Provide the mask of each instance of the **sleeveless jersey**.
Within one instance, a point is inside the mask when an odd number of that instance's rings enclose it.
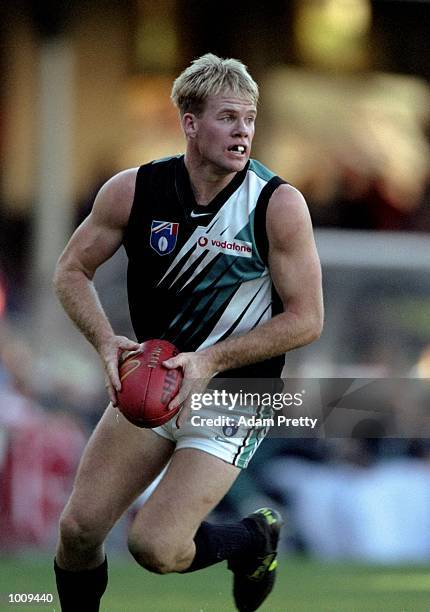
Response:
[[[268,244],[265,226],[267,204],[274,190],[284,181],[255,160],[251,160],[207,206],[199,206],[195,201],[183,155],[153,162],[140,167],[137,174],[134,200],[124,238],[124,244],[128,258],[127,280],[129,305],[132,324],[139,343],[151,338],[163,338],[175,344],[180,351],[194,351],[250,330],[282,310],[282,304],[273,287],[267,265]],[[279,377],[285,358],[281,356],[253,365],[221,373],[221,377]]]

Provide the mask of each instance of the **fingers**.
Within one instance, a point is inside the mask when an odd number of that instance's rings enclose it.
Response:
[[[122,351],[119,356],[119,365],[123,365],[121,364],[127,359],[136,355],[137,355],[142,352],[142,349],[138,348],[140,349]]]
[[[167,368],[170,369],[174,369],[185,366],[186,361],[185,354],[181,354],[164,361],[163,361],[162,365]]]
[[[164,366],[169,369],[182,368],[184,376],[181,387],[177,395],[173,398],[169,404],[169,409],[173,410],[182,405],[182,408],[176,419],[176,423],[179,429],[183,425],[189,416],[191,409],[191,395],[194,393],[200,393],[204,391],[210,379],[213,375],[214,371],[211,364],[207,360],[203,360],[200,355],[194,352],[184,352],[163,362]]]
[[[169,404],[169,409],[174,409],[177,407],[183,405],[177,417],[176,422],[177,427],[180,428],[187,420],[191,411],[191,400],[194,393],[201,394],[206,388],[209,379],[190,379],[185,377],[181,387],[177,395],[173,398]]]
[[[142,344],[139,343],[122,336],[118,336],[120,337],[116,337],[118,350],[119,352],[122,351],[126,352],[135,353],[142,351]],[[127,355],[122,357],[125,359]]]
[[[176,421],[176,426],[177,426],[179,430],[184,424],[188,418],[190,411],[191,410],[189,405],[184,405],[178,414]]]
[[[182,407],[177,417],[176,422],[177,427],[180,428],[185,423],[189,416],[191,411],[191,404],[192,396],[196,393],[200,395],[203,393],[207,386],[209,380],[195,379],[190,379],[184,378],[183,383],[178,393],[171,401],[169,405],[169,409],[182,405]]]
[[[119,375],[119,363],[128,356],[122,353],[129,351],[139,352],[142,345],[124,336],[114,336],[109,341],[100,351],[100,354],[104,363],[106,375],[106,387],[111,401],[114,406],[117,406],[117,399],[116,395],[121,389],[121,383]]]
[[[185,378],[184,378],[178,394],[170,401],[169,406],[169,410],[175,409],[184,403],[190,395],[193,389],[193,383],[195,381]]]
[[[121,389],[121,384],[119,376],[118,363],[118,358],[114,359],[110,359],[106,361],[106,366],[105,364],[107,374],[110,384],[115,392],[119,392]]]
[[[118,403],[117,396],[115,389],[112,384],[107,374],[105,376],[105,386],[109,396],[110,401],[114,407],[117,407]]]

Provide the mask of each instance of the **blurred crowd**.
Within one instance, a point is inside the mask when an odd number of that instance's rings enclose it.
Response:
[[[2,517],[0,528],[0,548],[11,551],[31,546],[42,547],[52,546],[56,536],[58,518],[70,491],[80,456],[87,438],[87,432],[82,422],[70,412],[64,410],[64,404],[59,403],[55,408],[48,409],[44,403],[48,396],[59,398],[64,390],[55,387],[43,371],[28,345],[5,321],[0,319],[0,513]]]
[[[430,556],[430,440],[384,439],[370,438],[357,439],[345,439],[294,441],[283,445],[263,464],[259,461],[247,476],[252,500],[252,491],[259,491],[260,502],[278,504],[288,518],[284,544],[287,549],[326,559],[344,559],[387,563],[408,562],[428,562]],[[267,499],[261,499],[263,491]]]

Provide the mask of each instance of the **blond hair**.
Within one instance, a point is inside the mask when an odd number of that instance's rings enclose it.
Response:
[[[217,95],[222,91],[228,91],[234,94],[248,99],[257,106],[259,94],[258,86],[247,71],[247,67],[240,61],[232,58],[224,59],[211,53],[207,53],[193,61],[174,81],[171,94],[172,101],[178,108],[182,116],[188,112],[198,115],[203,111],[205,102],[209,96]]]

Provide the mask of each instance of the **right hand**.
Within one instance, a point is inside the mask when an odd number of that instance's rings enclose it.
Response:
[[[119,376],[119,364],[123,351],[135,351],[139,352],[141,349],[141,344],[131,340],[124,336],[120,336],[114,335],[102,343],[98,349],[99,354],[103,362],[105,371],[105,385],[108,392],[111,403],[115,408],[117,405],[117,394],[121,389],[121,382]]]
[[[216,372],[215,366],[210,356],[210,349],[197,352],[183,352],[163,362],[164,366],[170,369],[181,368],[183,373],[183,380],[179,392],[170,402],[168,406],[169,410],[173,410],[178,406],[182,405],[181,409],[176,419],[177,428],[181,428],[189,417],[191,410],[191,396],[196,393],[200,395],[204,392],[210,380]]]

